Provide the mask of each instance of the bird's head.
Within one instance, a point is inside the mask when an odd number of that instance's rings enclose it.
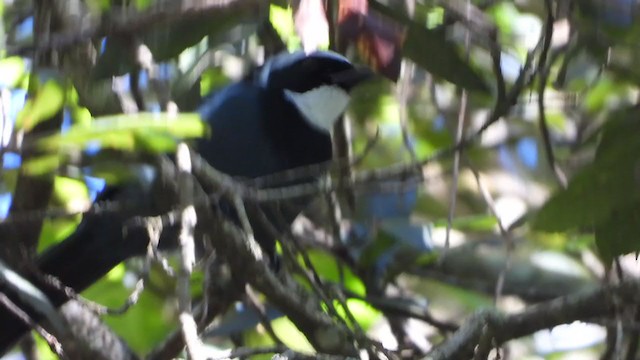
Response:
[[[321,131],[330,132],[335,122],[347,108],[350,100],[349,91],[354,87],[365,80],[370,78],[374,75],[370,69],[353,65],[350,61],[341,55],[328,51],[317,51],[308,54],[301,52],[281,54],[270,59],[263,65],[258,74],[260,84],[266,88],[283,92],[285,99],[293,104],[309,123]]]

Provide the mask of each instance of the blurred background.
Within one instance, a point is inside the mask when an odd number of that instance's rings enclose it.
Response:
[[[178,0],[1,0],[0,5],[0,87],[2,174],[0,182],[0,215],[6,220],[41,223],[36,249],[41,251],[71,235],[85,211],[111,211],[108,204],[90,205],[106,184],[116,184],[148,164],[134,154],[173,152],[177,140],[205,136],[193,112],[204,96],[244,76],[253,68],[280,51],[331,49],[375,70],[377,78],[356,90],[347,116],[334,130],[336,163],[330,175],[338,183],[351,182],[322,199],[293,224],[293,234],[301,240],[315,273],[327,283],[337,284],[347,299],[346,308],[366,335],[401,357],[417,358],[430,352],[477,310],[490,309],[513,315],[537,303],[639,277],[636,255],[640,249],[638,165],[638,42],[637,3],[632,0],[461,1],[401,0],[198,1]],[[638,336],[637,308],[622,307],[608,317],[556,322],[496,346],[490,357],[506,359],[636,359]],[[154,262],[137,303],[122,314],[104,316],[104,322],[140,356],[154,350],[177,327],[176,279]],[[212,357],[225,357],[232,348],[271,346],[274,332],[287,348],[303,352],[313,350],[293,323],[260,296],[265,308],[262,314],[244,302],[206,329],[202,337]],[[141,258],[124,262],[81,295],[111,308],[121,306],[132,292],[145,268]],[[13,205],[27,177],[49,176],[54,186],[50,196],[28,209]],[[205,271],[199,268],[191,279],[194,298],[202,296]],[[36,336],[38,358],[55,358],[44,341]],[[44,124],[61,111],[62,121],[47,128]],[[18,350],[4,359],[26,358]],[[0,250],[0,258],[10,259],[10,252]]]

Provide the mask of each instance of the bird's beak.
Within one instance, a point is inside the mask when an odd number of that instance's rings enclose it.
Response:
[[[354,68],[339,72],[331,75],[331,79],[333,83],[348,91],[349,90],[361,83],[372,78],[375,74],[372,70],[366,67],[354,67]]]

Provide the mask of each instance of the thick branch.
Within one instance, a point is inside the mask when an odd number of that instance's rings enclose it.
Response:
[[[529,335],[537,331],[550,328],[557,325],[570,323],[574,321],[591,321],[600,317],[610,316],[614,310],[616,306],[635,306],[640,300],[640,281],[626,281],[614,286],[605,285],[597,289],[578,293],[535,305],[518,314],[510,315],[504,315],[496,311],[485,310],[475,314],[449,339],[435,348],[425,359],[456,359],[469,358],[476,344],[488,334],[494,340],[495,344],[499,345],[507,341]]]

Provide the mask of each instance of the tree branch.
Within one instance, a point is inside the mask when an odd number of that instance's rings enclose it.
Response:
[[[497,346],[510,340],[529,335],[537,331],[576,321],[590,321],[602,317],[611,316],[616,306],[635,306],[640,300],[640,280],[629,280],[614,286],[604,285],[597,289],[566,296],[532,306],[520,313],[511,315],[505,315],[495,310],[483,310],[470,317],[452,337],[432,350],[424,359],[436,360],[469,358],[474,348],[488,332]]]

